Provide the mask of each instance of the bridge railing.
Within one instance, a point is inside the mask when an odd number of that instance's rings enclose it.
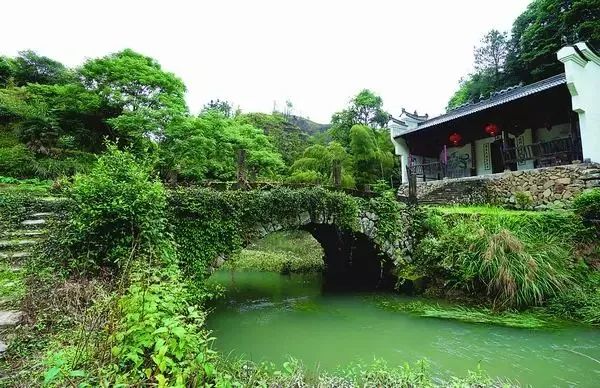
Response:
[[[361,190],[349,188],[338,187],[330,185],[324,185],[305,183],[292,183],[265,181],[249,182],[227,181],[203,181],[199,183],[178,183],[171,187],[200,187],[209,188],[220,191],[237,190],[268,190],[283,187],[295,189],[321,187],[327,190],[334,191],[340,191],[352,196],[364,198],[371,198],[379,196],[379,193],[368,190]]]

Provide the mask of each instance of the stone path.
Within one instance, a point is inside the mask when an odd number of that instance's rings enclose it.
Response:
[[[17,229],[0,234],[0,262],[8,266],[9,270],[14,273],[19,273],[23,271],[22,266],[24,260],[30,257],[36,244],[47,234],[43,228],[47,218],[53,215],[52,213],[42,212],[29,214],[28,219],[21,222],[21,227]],[[11,328],[19,324],[23,317],[23,312],[10,308],[6,308],[6,306],[13,306],[19,302],[3,297],[0,301],[0,355],[8,349],[9,345],[9,340],[6,335],[10,333]]]

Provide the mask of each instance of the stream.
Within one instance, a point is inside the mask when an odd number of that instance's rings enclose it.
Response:
[[[380,307],[380,300],[400,300],[415,301],[421,298],[385,293],[324,292],[321,274],[282,275],[275,273],[218,271],[208,281],[220,284],[226,289],[225,296],[216,302],[208,319],[208,326],[216,338],[214,348],[224,354],[256,361],[272,361],[280,365],[291,356],[302,361],[306,369],[331,371],[355,362],[370,363],[375,359],[383,359],[390,365],[414,364],[417,360],[426,359],[434,373],[441,377],[453,375],[464,376],[468,370],[476,370],[479,364],[488,375],[507,378],[514,382],[535,387],[600,387],[600,364],[589,358],[600,359],[600,330],[576,325],[550,329],[523,329],[483,324],[466,323],[453,320],[417,317],[405,312],[390,311]]]

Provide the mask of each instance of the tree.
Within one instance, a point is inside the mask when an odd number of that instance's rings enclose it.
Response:
[[[0,88],[6,88],[13,80],[15,69],[14,59],[4,56],[0,56]]]
[[[361,124],[376,129],[385,128],[389,120],[389,114],[383,110],[383,103],[382,98],[376,95],[368,89],[364,89],[357,94],[350,102],[348,108],[336,113],[332,116],[332,126],[329,131],[332,138],[344,146],[349,148],[350,138],[350,130],[356,124]]]
[[[492,30],[482,40],[483,46],[475,50],[475,66],[477,71],[460,82],[459,89],[450,99],[447,110],[469,101],[477,102],[481,96],[486,97],[493,91],[523,82],[527,84],[564,72],[564,67],[556,58],[556,52],[564,45],[588,40],[592,45],[600,46],[600,0],[534,0],[528,7],[513,23],[510,39],[498,31]]]
[[[535,0],[528,7],[513,23],[510,52],[507,61],[507,67],[512,77],[512,81],[517,80],[529,83],[560,73],[564,71],[562,64],[556,58],[556,53],[563,45],[580,41],[588,41],[594,45],[600,44],[600,0]]]
[[[255,177],[274,177],[283,167],[282,158],[263,131],[249,124],[244,124],[234,119],[225,117],[217,111],[209,111],[197,117],[184,117],[176,119],[166,128],[164,140],[161,144],[161,162],[164,175],[170,177],[179,176],[185,180],[196,181],[207,179],[226,181],[235,179],[236,173],[236,155],[238,150],[245,149],[247,156],[247,166],[251,175]]]
[[[70,81],[72,76],[69,70],[61,63],[47,57],[41,56],[30,50],[20,51],[18,56],[14,60],[14,68],[13,73],[14,83],[18,86],[22,86],[29,83],[46,84],[62,84]]]
[[[505,63],[508,53],[508,45],[506,32],[500,32],[497,30],[493,29],[487,33],[481,41],[481,46],[474,49],[474,59],[475,69],[481,73],[490,73],[493,75],[494,87],[500,86],[501,74],[504,70]]]
[[[301,158],[295,161],[290,169],[291,173],[287,180],[288,182],[333,185],[334,181],[333,173],[334,165],[340,166],[341,184],[344,187],[354,187],[355,183],[352,173],[352,161],[350,156],[342,146],[336,142],[332,142],[326,146],[319,144],[313,145],[305,149]]]
[[[351,140],[350,147],[353,158],[355,175],[359,186],[364,186],[377,180],[378,156],[376,141],[370,128],[357,124],[352,127],[350,135]]]
[[[223,116],[228,117],[232,117],[234,113],[231,104],[227,101],[222,101],[218,99],[214,100],[210,100],[210,102],[204,105],[201,111],[201,114],[210,111],[215,111],[220,112]]]
[[[468,75],[467,78],[461,80],[459,84],[459,88],[450,99],[446,108],[448,111],[466,103],[472,103],[480,101],[482,99],[486,98],[496,89],[492,74],[483,72],[485,73],[476,73]]]
[[[148,146],[150,139],[160,139],[166,127],[176,118],[186,114],[188,110],[184,98],[185,87],[182,81],[173,74],[163,70],[156,60],[127,49],[120,52],[88,61],[77,71],[86,89],[101,98],[100,116],[112,127],[107,135],[110,140],[114,141],[120,146],[130,146],[142,150]]]
[[[242,124],[249,124],[264,131],[281,155],[286,165],[291,166],[294,161],[301,156],[302,152],[309,144],[307,134],[301,130],[298,126],[291,123],[288,118],[279,113],[268,114],[262,113],[239,114],[235,119]]]

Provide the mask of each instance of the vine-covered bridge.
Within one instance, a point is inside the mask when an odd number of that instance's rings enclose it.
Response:
[[[318,188],[297,189],[275,188],[271,190],[231,191],[218,191],[207,189],[186,189],[173,190],[170,196],[174,233],[183,253],[182,260],[189,268],[198,271],[207,271],[222,264],[232,252],[273,232],[286,229],[300,229],[308,231],[322,245],[325,255],[326,281],[356,286],[373,287],[388,285],[394,278],[392,273],[395,263],[404,259],[410,245],[405,232],[407,216],[404,206],[390,197],[380,197],[368,199],[355,198],[346,194]],[[207,250],[198,247],[212,247]]]

